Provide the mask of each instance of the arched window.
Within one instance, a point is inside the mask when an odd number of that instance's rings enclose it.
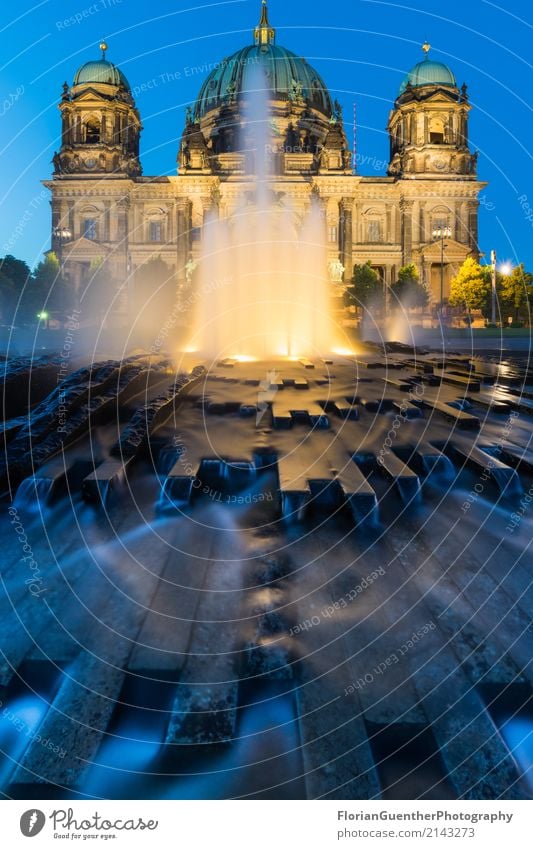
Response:
[[[429,131],[430,143],[435,144],[443,144],[445,140],[444,125],[444,120],[440,117],[431,117],[429,125]]]
[[[154,208],[147,211],[147,236],[149,242],[158,243],[165,241],[165,228],[164,224],[166,212],[160,208]]]
[[[99,120],[96,118],[89,118],[85,124],[85,128],[84,136],[86,144],[99,144],[101,139],[101,126]]]
[[[448,232],[452,232],[452,215],[450,209],[444,206],[440,206],[435,208],[431,211],[430,218],[431,233],[434,239],[436,234]]]
[[[384,219],[379,209],[368,209],[364,214],[364,241],[372,243],[378,243],[383,242],[384,236]]]

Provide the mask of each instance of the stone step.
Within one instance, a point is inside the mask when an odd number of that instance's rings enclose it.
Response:
[[[453,441],[441,446],[446,453],[457,461],[470,467],[479,475],[490,479],[507,498],[519,494],[523,491],[520,479],[515,469],[511,467],[498,458],[486,452],[477,445],[454,438]]]
[[[380,414],[386,413],[393,409],[394,405],[393,399],[387,398],[383,398],[369,399],[361,398],[361,405],[365,407],[368,412]]]
[[[83,480],[82,487],[82,493],[85,500],[94,503],[100,503],[105,505],[111,492],[117,490],[124,485],[126,480],[128,467],[132,464],[134,457],[130,457],[123,460],[109,458]]]
[[[389,378],[382,378],[382,379],[386,386],[397,390],[401,392],[409,392],[413,388],[411,382],[407,380],[397,380]]]
[[[492,455],[501,456],[511,465],[521,471],[526,471],[529,475],[533,474],[533,451],[527,448],[523,448],[508,441],[500,450],[497,446],[480,446],[486,451]]]
[[[427,477],[431,475],[438,476],[447,480],[453,480],[455,473],[454,466],[448,457],[441,451],[429,443],[419,443],[416,448],[400,449],[395,449],[395,451],[404,461],[409,463],[418,474]]]
[[[378,518],[378,500],[375,492],[365,476],[353,460],[350,452],[343,453],[337,452],[330,452],[328,458],[330,462],[334,479],[338,482],[346,502],[349,506],[356,524],[362,524],[376,525]]]
[[[327,400],[319,401],[318,403],[326,413],[333,413],[343,419],[358,420],[359,416],[359,411],[357,407],[346,402],[346,400],[341,398],[342,399]]]
[[[293,455],[278,458],[279,492],[280,490],[282,517],[289,521],[302,521],[306,517],[310,503],[313,499],[319,503],[339,501],[339,486],[333,478],[327,460],[322,457],[307,465]]]
[[[377,467],[394,486],[398,492],[403,502],[409,502],[417,498],[420,492],[420,481],[417,474],[395,454],[391,452],[387,453],[383,452],[376,460]]]
[[[480,421],[478,417],[455,408],[441,401],[424,398],[419,401],[413,399],[413,403],[432,410],[444,416],[460,429],[474,429],[478,430],[480,427]]]
[[[411,420],[423,417],[422,416],[422,409],[411,402],[405,401],[400,402],[394,401],[393,404],[393,411],[399,415],[404,419]]]
[[[470,392],[479,392],[481,387],[480,380],[467,375],[463,376],[460,376],[455,373],[442,370],[436,370],[435,373],[445,384],[457,386],[461,387]]]

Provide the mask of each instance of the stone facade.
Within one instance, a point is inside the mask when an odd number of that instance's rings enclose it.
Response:
[[[270,125],[266,178],[274,195],[290,204],[297,219],[303,216],[313,197],[321,200],[333,282],[342,264],[345,283],[352,275],[354,264],[370,261],[387,287],[394,281],[401,266],[414,261],[430,291],[432,303],[440,302],[441,263],[444,256],[444,299],[448,297],[450,278],[468,255],[478,256],[478,194],[486,184],[476,180],[477,155],[468,150],[469,101],[466,86],[459,89],[450,70],[426,57],[405,79],[388,121],[391,153],[387,177],[354,175],[339,103],[332,103],[320,76],[303,60],[275,44],[275,35],[263,2],[261,22],[254,32],[254,44],[227,60],[206,80],[194,109],[189,109],[178,155],[178,175],[173,177],[142,177],[139,149],[141,122],[126,78],[104,57],[81,67],[71,88],[65,83],[60,106],[63,125],[61,150],[54,156],[54,177],[45,183],[52,193],[52,247],[60,256],[66,275],[77,292],[83,287],[93,262],[102,259],[117,290],[116,307],[119,313],[128,314],[135,270],[154,257],[162,257],[179,289],[184,284],[191,261],[200,258],[203,222],[209,212],[231,217],[244,196],[253,196],[257,164],[247,142],[237,132],[247,100],[248,76],[262,66],[269,88]],[[448,227],[450,235],[444,242],[436,240],[434,232]]]

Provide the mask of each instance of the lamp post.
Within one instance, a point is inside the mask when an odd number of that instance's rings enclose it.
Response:
[[[433,229],[433,240],[441,240],[441,263],[440,286],[440,297],[439,312],[441,321],[442,321],[442,317],[444,302],[444,257],[445,239],[451,237],[451,227],[447,226],[440,226]]]
[[[63,245],[72,240],[72,232],[69,227],[56,226],[53,230],[53,234],[59,243],[59,257],[58,257],[60,268],[61,278],[65,281],[65,272],[63,252]]]
[[[496,326],[496,313],[497,291],[497,254],[495,250],[491,250],[491,281],[492,287],[491,310],[491,324]]]
[[[62,276],[64,272],[63,250],[63,246],[72,239],[72,231],[67,227],[56,226],[58,227],[54,227],[53,232],[54,237],[58,240],[60,249],[59,254],[59,259],[61,270]]]

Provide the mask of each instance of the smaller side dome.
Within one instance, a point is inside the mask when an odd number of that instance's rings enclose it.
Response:
[[[455,76],[450,68],[445,64],[441,62],[435,61],[429,58],[430,45],[426,42],[422,48],[426,54],[424,60],[416,64],[405,77],[400,87],[399,95],[404,93],[408,85],[414,88],[430,85],[435,86],[442,85],[450,87],[457,88],[457,84]]]
[[[99,45],[102,52],[102,59],[90,61],[81,66],[75,74],[73,85],[75,86],[94,83],[99,84],[106,84],[124,87],[127,91],[131,91],[129,83],[126,77],[113,63],[106,59],[107,44],[103,42]]]

